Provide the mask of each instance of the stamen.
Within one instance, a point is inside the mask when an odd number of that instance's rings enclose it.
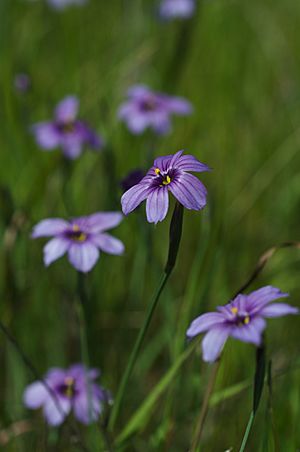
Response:
[[[243,322],[245,325],[249,324],[250,321],[250,317],[248,316],[246,316],[243,321]]]
[[[238,312],[238,308],[237,307],[233,307],[232,306],[231,311],[233,314],[237,314]]]
[[[156,175],[159,175],[161,171],[160,170],[159,168],[155,168],[155,171]]]
[[[167,175],[165,180],[162,181],[163,185],[167,185],[170,184],[171,180],[170,176],[168,175]]]
[[[87,239],[87,235],[83,232],[82,232],[80,228],[77,224],[73,224],[72,227],[72,232],[70,232],[69,237],[73,240],[81,242],[85,241]]]
[[[74,382],[75,384],[74,378],[70,377],[66,377],[64,381],[65,386],[65,393],[66,397],[71,398],[73,397],[74,393]]]

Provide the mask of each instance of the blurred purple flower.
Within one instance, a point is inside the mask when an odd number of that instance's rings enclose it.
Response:
[[[140,169],[136,169],[128,173],[126,177],[121,180],[121,187],[123,191],[124,192],[128,190],[132,187],[137,184],[142,180],[145,175],[145,171],[144,171]]]
[[[87,2],[87,0],[47,0],[49,5],[58,10],[62,10],[72,5],[76,5],[80,6],[86,4]]]
[[[99,257],[99,250],[103,251],[110,254],[121,255],[124,251],[124,247],[123,243],[106,232],[106,231],[119,225],[123,217],[121,213],[117,212],[99,212],[89,216],[76,218],[69,221],[57,218],[47,219],[40,221],[33,229],[32,238],[46,237],[55,236],[44,246],[44,262],[47,267],[54,261],[68,253],[68,258],[70,262],[77,270],[85,273],[90,271],[96,263]]]
[[[193,175],[188,173],[188,171],[200,172],[209,171],[209,167],[198,161],[193,155],[182,155],[183,151],[179,151],[175,154],[157,158],[145,177],[136,185],[123,194],[121,201],[123,213],[126,215],[132,211],[143,201],[147,198],[146,208],[147,220],[151,223],[156,223],[164,219],[168,211],[169,201],[168,190],[170,190],[177,200],[187,209],[198,210],[202,209],[206,204],[206,199],[207,191],[205,187],[199,179]]]
[[[103,409],[103,404],[112,402],[110,393],[94,382],[100,373],[97,369],[86,369],[82,364],[76,364],[66,370],[58,368],[53,368],[49,370],[44,379],[45,383],[52,389],[54,397],[49,393],[41,381],[37,381],[29,385],[25,390],[23,396],[23,400],[26,407],[30,409],[37,409],[43,407],[43,412],[47,422],[53,426],[60,425],[72,410],[77,420],[84,424],[89,424],[97,420]],[[56,402],[53,400],[56,395]]]
[[[45,150],[48,151],[61,147],[65,156],[70,159],[76,159],[82,152],[83,146],[87,145],[96,150],[100,149],[103,145],[102,139],[82,121],[76,119],[79,107],[79,101],[77,97],[73,96],[68,96],[61,101],[56,107],[54,115],[54,120],[38,123],[32,126],[32,131],[38,144]]]
[[[29,75],[25,73],[19,73],[18,75],[17,73],[14,79],[14,83],[15,89],[21,93],[26,93],[29,89],[31,85],[31,81]]]
[[[160,16],[165,19],[170,19],[181,18],[185,19],[190,18],[193,14],[195,10],[195,0],[162,0],[160,6]]]
[[[173,114],[182,115],[188,115],[192,113],[192,106],[188,101],[180,97],[169,96],[165,94],[152,91],[147,87],[142,85],[138,85],[131,87],[128,91],[128,95],[129,99],[121,105],[118,111],[118,117],[127,124],[128,129],[134,134],[142,134],[146,128],[152,128],[156,134],[167,134],[171,128],[170,116]]]
[[[191,339],[200,334],[206,332],[202,342],[203,361],[211,362],[215,361],[219,356],[228,337],[230,336],[241,341],[252,343],[259,347],[262,340],[262,333],[266,326],[265,318],[272,318],[284,316],[290,314],[296,314],[300,311],[296,308],[284,303],[269,303],[280,298],[290,296],[286,293],[283,293],[277,288],[270,286],[266,286],[255,291],[247,295],[240,294],[232,301],[226,305],[218,307],[216,312],[212,312],[204,314],[196,318],[191,324],[187,331],[187,337]]]

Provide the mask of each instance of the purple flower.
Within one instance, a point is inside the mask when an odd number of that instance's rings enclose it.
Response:
[[[160,16],[165,19],[169,19],[182,18],[186,19],[191,17],[193,15],[195,8],[195,0],[162,0],[160,7]]]
[[[118,111],[118,117],[126,123],[129,130],[135,134],[141,134],[146,128],[152,128],[156,134],[167,134],[170,130],[171,126],[170,117],[172,114],[183,115],[188,115],[192,113],[192,108],[190,103],[186,100],[180,97],[174,97],[152,91],[147,87],[142,85],[138,85],[131,87],[128,91],[128,95],[129,99],[121,105]]]
[[[29,89],[31,85],[31,81],[29,75],[25,73],[19,73],[18,75],[17,73],[14,79],[14,85],[16,90],[21,93],[26,93]]]
[[[54,113],[54,119],[51,121],[41,122],[32,126],[32,131],[37,142],[43,150],[49,151],[59,147],[61,148],[65,156],[70,159],[76,159],[82,152],[83,146],[87,145],[96,150],[100,149],[103,145],[103,140],[82,121],[77,119],[76,120],[79,107],[79,100],[74,96],[68,96],[61,101],[57,106]]]
[[[44,246],[44,264],[48,266],[57,259],[68,253],[68,258],[70,262],[77,270],[85,273],[90,271],[96,263],[99,257],[99,249],[109,254],[120,255],[124,252],[124,243],[105,232],[109,229],[116,227],[122,220],[122,214],[118,212],[100,212],[84,217],[75,218],[69,221],[57,218],[47,219],[40,221],[34,228],[32,234],[32,238],[55,236]]]
[[[82,364],[76,364],[66,370],[58,368],[51,368],[45,376],[44,381],[53,392],[53,396],[41,381],[37,381],[29,385],[25,390],[23,396],[23,400],[26,407],[30,409],[37,409],[43,407],[43,412],[47,422],[53,426],[60,425],[72,410],[77,420],[84,424],[89,424],[97,420],[103,409],[103,404],[111,402],[110,393],[94,382],[100,373],[97,369],[86,369]]]
[[[266,326],[265,318],[272,318],[279,317],[290,314],[297,314],[299,309],[284,303],[269,303],[280,298],[290,296],[286,293],[282,293],[278,288],[267,286],[253,292],[248,295],[240,294],[232,301],[226,305],[218,307],[216,312],[206,313],[196,318],[191,324],[187,331],[187,336],[190,340],[199,334],[206,332],[202,342],[203,361],[211,362],[215,361],[219,356],[227,339],[229,336],[242,341],[252,343],[259,347],[262,340],[262,333]]]
[[[147,198],[146,207],[147,220],[151,223],[156,223],[163,220],[167,214],[169,203],[168,191],[170,191],[181,204],[188,209],[197,210],[204,208],[206,201],[207,192],[205,187],[199,179],[187,171],[201,172],[209,171],[209,167],[198,161],[193,155],[182,155],[183,151],[179,151],[175,154],[157,158],[145,177],[136,185],[123,194],[121,201],[123,213],[126,215],[132,211],[143,201]]]
[[[50,6],[51,6],[55,9],[60,10],[62,10],[72,5],[76,5],[80,6],[85,4],[88,1],[86,0],[47,0]]]
[[[142,180],[145,175],[145,171],[144,171],[140,169],[136,169],[127,174],[127,175],[121,182],[121,187],[123,191],[124,192],[128,190],[132,187],[137,184]]]

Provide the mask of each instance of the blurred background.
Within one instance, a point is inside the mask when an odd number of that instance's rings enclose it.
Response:
[[[121,181],[132,169],[149,167],[149,155],[165,155],[184,149],[214,169],[211,173],[202,173],[200,177],[208,189],[208,206],[201,212],[185,211],[183,236],[177,266],[162,297],[129,385],[113,437],[118,436],[135,412],[147,399],[186,348],[185,330],[194,317],[227,302],[251,274],[260,255],[273,244],[299,239],[300,207],[300,37],[299,33],[300,3],[295,0],[253,0],[249,2],[234,0],[199,0],[190,19],[162,20],[158,13],[159,2],[152,0],[90,0],[84,5],[57,10],[44,0],[0,0],[0,142],[1,146],[0,225],[2,238],[0,315],[42,375],[52,366],[66,367],[81,360],[78,329],[74,301],[77,296],[76,272],[65,257],[45,269],[42,258],[43,240],[31,240],[30,235],[33,225],[45,218],[85,215],[104,210],[120,210]],[[152,294],[157,285],[166,260],[170,211],[166,220],[156,226],[147,223],[144,205],[124,220],[114,234],[125,243],[126,251],[121,258],[103,254],[87,280],[89,298],[85,311],[91,365],[102,370],[101,383],[115,395]],[[295,316],[269,321],[267,332],[268,358],[272,360],[274,374],[271,410],[268,394],[264,392],[247,451],[295,451],[300,448],[299,321]],[[133,451],[187,451],[210,372],[210,366],[202,362],[198,348],[174,374],[118,450]],[[27,411],[22,402],[23,389],[35,379],[5,337],[0,335],[0,451],[77,451],[65,426],[55,429],[47,427],[40,412]],[[201,450],[208,452],[238,450],[251,409],[255,353],[254,346],[230,340],[226,346],[204,431]],[[70,93],[80,98],[80,115],[105,138],[106,146],[101,152],[85,152],[75,161],[65,161],[60,150],[42,153],[30,132],[31,124],[51,118],[56,104]],[[173,119],[171,133],[163,138],[147,132],[139,136],[133,136],[117,118],[117,111],[130,86],[142,83],[161,92],[185,97],[194,105],[192,116]],[[299,251],[288,249],[277,253],[251,289],[271,284],[291,294],[291,304],[300,306]],[[92,426],[79,428],[91,451],[102,450],[100,433]],[[15,84],[16,74],[26,73],[31,81],[27,90],[20,90]]]

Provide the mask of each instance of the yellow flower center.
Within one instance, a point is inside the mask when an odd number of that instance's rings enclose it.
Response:
[[[65,133],[69,133],[74,131],[74,123],[72,122],[67,122],[69,123],[64,123],[62,127],[62,131]]]
[[[64,393],[66,397],[71,398],[73,397],[74,393],[74,384],[75,382],[74,378],[70,377],[66,377],[64,381],[65,388]]]
[[[239,311],[237,307],[231,307],[230,309],[233,314],[238,318],[238,325],[245,325],[249,324],[250,320],[250,316],[248,315],[247,315],[244,317],[238,317],[238,311]]]
[[[162,180],[160,186],[165,186],[171,183],[172,180],[170,176],[169,175],[165,175],[161,174],[161,170],[159,168],[155,168],[155,170],[154,170],[156,175],[161,177]]]
[[[75,223],[72,227],[72,231],[70,235],[73,240],[81,242],[85,241],[87,237],[86,234],[81,231],[79,226],[76,224]]]

